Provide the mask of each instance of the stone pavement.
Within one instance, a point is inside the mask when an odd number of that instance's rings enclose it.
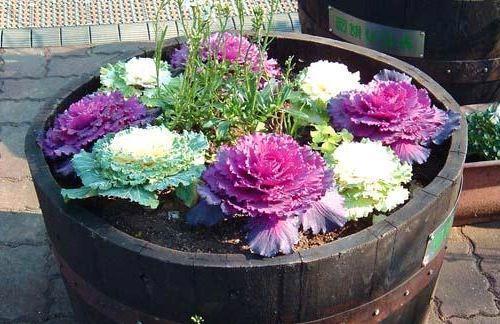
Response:
[[[76,47],[37,49],[0,50],[0,323],[43,323],[58,324],[73,323],[70,307],[59,272],[50,251],[38,203],[24,154],[24,137],[32,119],[44,102],[54,98],[59,90],[81,75],[95,71],[105,62],[125,53],[138,51],[138,45],[122,44],[116,45],[106,45],[94,47]],[[446,258],[429,315],[428,323],[500,323],[500,222],[483,225],[462,227],[453,229]]]

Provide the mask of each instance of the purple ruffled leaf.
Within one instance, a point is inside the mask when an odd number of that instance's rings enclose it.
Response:
[[[269,218],[265,217],[251,217],[247,225],[249,231],[247,234],[247,241],[252,252],[266,257],[270,257],[274,256],[280,252],[284,254],[292,253],[294,244],[296,244],[299,240],[298,223],[296,218],[281,218],[273,217]]]
[[[334,229],[343,227],[347,221],[346,216],[346,211],[344,207],[344,199],[335,188],[331,188],[321,200],[313,203],[306,213],[300,216],[301,223],[304,231],[311,229],[313,234],[330,231]]]
[[[173,68],[176,69],[183,69],[187,61],[189,53],[189,49],[187,45],[186,44],[182,44],[179,48],[174,50],[172,54],[170,63]]]
[[[435,143],[442,143],[458,125],[459,119],[452,113],[441,110],[433,106],[427,90],[418,88],[411,83],[411,78],[401,73],[395,71],[383,70],[366,87],[341,94],[329,102],[328,109],[331,123],[337,130],[346,129],[356,137],[380,141],[385,145],[392,147],[400,159],[410,163],[422,163],[426,161],[429,155],[428,146],[433,139]]]
[[[77,153],[82,149],[87,149],[98,139],[109,133],[117,132],[130,126],[141,126],[151,122],[154,118],[154,113],[149,112],[135,97],[126,100],[120,92],[112,92],[108,94],[102,93],[96,93],[89,95],[74,103],[65,111],[57,116],[53,125],[38,142],[42,149],[46,157],[51,159],[68,158]]]
[[[403,73],[398,72],[394,70],[382,69],[379,73],[374,76],[374,80],[381,81],[399,81],[409,83],[411,83],[412,79],[411,77]]]
[[[73,167],[70,159],[65,159],[66,160],[62,161],[61,162],[56,164],[56,172],[61,175],[66,176],[67,176],[73,173],[74,172],[74,168]]]
[[[204,199],[202,199],[193,207],[187,212],[186,216],[186,220],[188,224],[196,226],[200,225],[211,226],[215,225],[226,218],[219,205],[215,205],[207,203]]]
[[[430,154],[430,149],[429,149],[417,144],[405,142],[398,142],[391,145],[391,147],[395,153],[400,159],[400,160],[411,164],[413,162],[420,164],[424,163],[428,158]]]
[[[221,203],[221,199],[210,190],[208,186],[204,185],[200,185],[197,187],[197,191],[201,198],[203,198],[208,204],[213,205],[220,205]]]
[[[206,187],[199,192],[201,196],[205,196],[207,200],[216,202],[221,201],[222,210],[229,214],[239,213],[254,217],[289,217],[301,214],[307,210],[312,203],[323,197],[326,191],[332,185],[332,174],[327,170],[325,161],[320,154],[305,146],[300,146],[294,139],[287,135],[265,134],[258,133],[240,138],[237,144],[233,147],[222,147],[217,154],[217,160],[204,172],[203,177]]]
[[[445,140],[451,136],[452,132],[460,127],[461,118],[461,114],[457,112],[448,109],[447,114],[448,118],[446,122],[438,131],[432,140],[434,144],[438,145],[442,144]]]

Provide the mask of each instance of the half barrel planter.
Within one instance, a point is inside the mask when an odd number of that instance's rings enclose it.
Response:
[[[420,172],[429,177],[428,185],[416,192],[408,203],[382,221],[359,232],[325,245],[287,255],[268,258],[238,254],[189,253],[162,247],[131,236],[115,228],[77,202],[65,203],[60,194],[60,187],[54,178],[36,141],[37,135],[51,125],[55,115],[83,96],[98,89],[99,81],[97,72],[93,78],[84,78],[59,95],[63,100],[45,106],[34,122],[26,138],[26,152],[49,237],[72,303],[76,319],[81,323],[185,323],[195,314],[202,316],[206,323],[329,323],[352,322],[417,323],[424,319],[437,280],[444,253],[444,243],[453,219],[453,212],[459,193],[467,139],[465,121],[440,152],[434,152],[428,163],[420,167]],[[419,87],[426,87],[438,108],[458,110],[458,105],[449,94],[428,76],[409,64],[375,51],[330,39],[298,34],[277,33],[269,50],[271,56],[283,63],[288,56],[294,55],[298,70],[316,60],[325,59],[346,63],[352,70],[361,71],[362,82],[367,82],[382,68],[396,69],[411,76]],[[166,42],[165,55],[169,55],[180,40],[172,39]]]
[[[500,0],[466,1],[447,0],[433,1],[417,1],[413,0],[401,1],[345,0],[299,0],[298,5],[302,32],[319,36],[334,38],[373,48],[398,57],[420,68],[441,84],[462,105],[500,101],[500,10]]]

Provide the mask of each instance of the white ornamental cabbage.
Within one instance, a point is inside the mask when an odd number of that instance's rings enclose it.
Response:
[[[146,88],[153,88],[157,86],[157,78],[155,61],[151,58],[134,57],[128,61],[125,65],[125,73],[124,77],[127,85],[138,86]],[[167,65],[166,67],[160,68],[159,75],[159,86],[165,85],[169,83],[172,77]]]
[[[409,190],[402,186],[409,182],[412,176],[412,169],[410,165],[404,162],[402,163],[390,148],[382,145],[381,142],[373,142],[365,139],[361,142],[347,142],[340,145],[332,154],[330,160],[339,189],[339,192],[345,197],[345,208],[347,209],[348,219],[357,219],[369,216],[373,211],[388,212],[409,199]]]
[[[151,208],[156,208],[159,204],[158,193],[164,190],[175,189],[175,193],[184,200],[183,192],[179,195],[183,188],[188,187],[196,183],[204,170],[205,154],[209,146],[204,134],[192,132],[175,133],[162,126],[149,126],[145,128],[133,127],[119,132],[115,134],[111,133],[96,142],[93,147],[91,152],[82,151],[73,157],[72,164],[77,174],[81,179],[84,186],[74,189],[63,189],[62,194],[65,199],[81,199],[94,196],[116,197],[130,200]]]
[[[321,60],[310,64],[302,73],[300,88],[313,100],[319,100],[325,103],[342,92],[357,89],[360,87],[360,72],[350,73],[346,65],[336,62],[332,62]]]
[[[120,61],[116,63],[103,66],[100,70],[100,76],[101,90],[105,92],[120,91],[124,97],[129,98],[135,96],[145,105],[149,107],[156,107],[159,105],[153,99],[158,92],[156,77],[156,71],[154,59],[149,58],[133,58],[127,62]],[[160,91],[177,83],[178,79],[171,76],[169,63],[161,61],[159,75]]]

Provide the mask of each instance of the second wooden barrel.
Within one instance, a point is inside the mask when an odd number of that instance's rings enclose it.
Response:
[[[303,32],[316,35],[344,40],[375,49],[399,57],[418,67],[431,76],[453,95],[460,104],[484,103],[500,100],[500,0],[376,0],[299,0],[299,13]]]

